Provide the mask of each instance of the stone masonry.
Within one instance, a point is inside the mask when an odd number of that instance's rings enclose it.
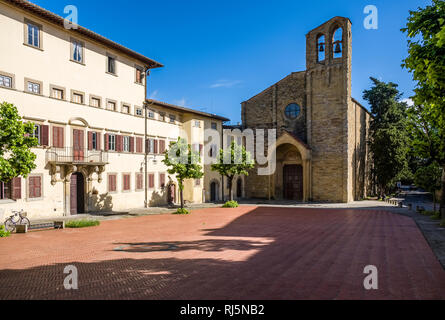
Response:
[[[292,73],[288,76],[242,104],[242,114],[243,128],[260,129],[276,129],[278,141],[286,133],[290,133],[296,139],[292,147],[287,140],[286,145],[276,144],[276,154],[280,157],[276,172],[271,176],[258,176],[255,168],[246,180],[246,193],[248,197],[278,199],[283,198],[287,187],[284,183],[282,171],[285,165],[304,165],[298,153],[298,149],[305,148],[310,150],[311,157],[308,162],[307,177],[303,175],[307,180],[304,184],[305,201],[348,202],[364,198],[369,188],[369,167],[367,141],[370,113],[351,96],[351,21],[347,18],[335,17],[306,34],[306,71]],[[286,107],[296,103],[301,109],[300,114],[294,120],[285,115]],[[341,54],[339,58],[333,53],[338,45],[334,40],[334,33],[341,28]],[[324,60],[319,61],[319,40],[323,35],[325,40],[323,50],[325,55]]]

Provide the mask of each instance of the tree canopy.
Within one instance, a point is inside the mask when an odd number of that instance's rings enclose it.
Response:
[[[181,209],[184,209],[184,200],[183,196],[184,184],[184,180],[189,179],[201,179],[203,176],[202,166],[199,164],[201,160],[199,152],[193,150],[190,144],[184,139],[178,137],[178,141],[170,144],[170,149],[165,152],[165,158],[163,161],[168,168],[169,166],[168,173],[176,176],[180,193]]]
[[[437,161],[442,168],[442,190],[445,191],[445,76],[445,2],[441,0],[432,0],[432,4],[416,11],[410,11],[406,27],[401,30],[407,34],[408,40],[408,56],[401,65],[413,74],[413,78],[417,83],[413,100],[415,105],[410,110],[411,145],[416,153],[430,163]],[[441,207],[442,218],[445,218],[445,192],[442,192]]]
[[[396,181],[401,179],[408,169],[408,163],[407,158],[408,148],[407,144],[408,140],[406,129],[406,103],[399,102],[401,95],[397,88],[397,84],[391,82],[387,83],[371,78],[373,85],[371,89],[364,91],[363,98],[368,101],[371,107],[371,112],[373,116],[370,125],[369,144],[373,162],[373,172],[381,195],[389,191],[390,187],[394,185]]]
[[[32,170],[36,168],[35,162],[36,156],[31,150],[31,148],[37,146],[38,142],[33,136],[34,128],[34,123],[24,123],[21,118],[16,107],[12,104],[4,102],[0,106],[0,181],[6,182],[16,177],[22,176],[25,177],[30,174]]]
[[[254,162],[249,152],[246,151],[245,147],[232,142],[230,148],[225,149],[221,149],[219,155],[217,163],[211,165],[211,169],[217,172],[223,176],[227,177],[229,186],[230,197],[230,201],[234,200],[232,191],[233,181],[234,177],[238,175],[248,175],[248,170],[254,168]]]

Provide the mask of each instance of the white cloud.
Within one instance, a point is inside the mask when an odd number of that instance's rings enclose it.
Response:
[[[228,80],[222,79],[215,82],[215,83],[210,86],[210,88],[231,88],[243,82],[240,80]]]
[[[401,101],[407,103],[407,105],[411,107],[412,106],[414,105],[414,101],[412,99],[408,98],[404,99]]]
[[[150,94],[149,99],[157,99],[159,91],[158,93],[158,90],[155,90]]]
[[[174,99],[173,104],[184,107],[186,106],[186,100],[187,99],[183,98],[179,100],[175,100]]]

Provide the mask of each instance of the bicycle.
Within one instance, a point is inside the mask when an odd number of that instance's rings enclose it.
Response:
[[[29,219],[24,215],[26,215],[23,210],[19,211],[21,212],[12,210],[13,215],[12,215],[6,220],[4,224],[6,231],[12,232],[15,231],[17,225],[27,225],[29,229],[30,223]]]

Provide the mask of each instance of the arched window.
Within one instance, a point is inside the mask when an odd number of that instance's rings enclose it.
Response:
[[[300,114],[301,110],[300,106],[298,104],[292,103],[287,106],[285,110],[285,114],[287,118],[293,120],[297,118]]]
[[[334,58],[340,58],[342,57],[343,49],[343,35],[342,28],[337,28],[334,32],[332,41],[333,55]]]
[[[324,35],[320,35],[317,39],[317,53],[318,51],[317,60],[319,62],[321,62],[325,60],[326,45],[325,41],[325,37]]]

